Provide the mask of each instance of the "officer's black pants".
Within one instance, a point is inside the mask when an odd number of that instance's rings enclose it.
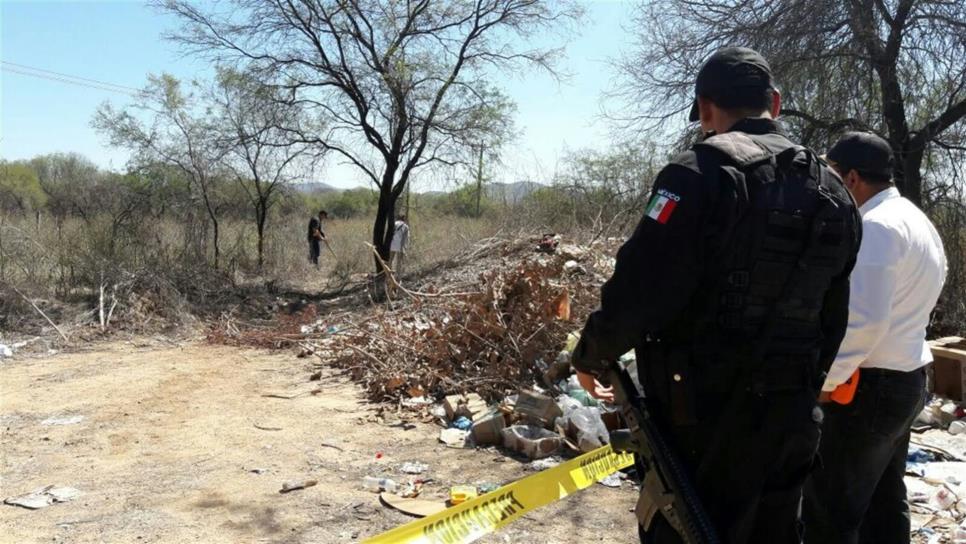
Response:
[[[669,430],[691,470],[701,498],[723,542],[727,544],[761,543],[776,544],[798,544],[801,540],[800,510],[803,484],[813,464],[819,440],[819,421],[821,414],[815,406],[817,393],[809,388],[795,392],[771,393],[760,396],[749,395],[733,414],[720,414],[727,397],[701,395],[697,400],[697,425],[674,426]],[[659,513],[648,531],[641,534],[641,541],[648,544],[668,544],[683,542]],[[722,425],[726,438],[716,445],[713,436]]]
[[[906,489],[903,480],[905,471],[911,424],[924,405],[926,393],[924,368],[909,373],[877,369],[862,369],[856,394],[852,403],[844,406],[832,403],[824,405],[825,417],[820,451],[823,467],[815,472],[806,485],[805,505],[806,539],[807,544],[853,544],[857,543],[906,544],[910,543],[910,523]]]

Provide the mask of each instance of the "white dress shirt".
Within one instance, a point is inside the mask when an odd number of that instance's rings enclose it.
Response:
[[[862,219],[862,239],[851,281],[848,328],[822,390],[831,391],[848,379],[858,367],[912,371],[932,361],[932,355],[925,339],[928,322],[945,280],[947,265],[941,240],[936,230],[925,214],[892,187],[877,194],[859,208]]]

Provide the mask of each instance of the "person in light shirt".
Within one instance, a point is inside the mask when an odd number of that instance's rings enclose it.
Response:
[[[813,472],[805,488],[805,544],[867,543],[886,544],[910,542],[909,510],[903,480],[912,422],[922,409],[927,396],[925,366],[933,360],[925,339],[927,325],[944,283],[947,265],[939,234],[924,213],[902,196],[891,181],[893,154],[887,141],[873,134],[856,132],[845,134],[826,155],[857,202],[862,219],[862,240],[851,280],[848,328],[822,389],[820,400],[825,413],[820,450],[822,466]],[[830,402],[830,394],[849,379],[859,368],[857,388],[850,404]]]
[[[390,248],[390,265],[397,279],[401,278],[403,271],[403,263],[405,254],[408,248],[410,231],[406,215],[400,215],[394,225],[394,232]]]

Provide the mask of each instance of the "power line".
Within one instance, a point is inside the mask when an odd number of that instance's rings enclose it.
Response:
[[[0,63],[22,69],[50,74],[56,76],[72,79],[81,80],[95,84],[121,88],[139,93],[140,89],[123,85],[115,84],[94,79],[71,75],[63,73],[30,66],[6,61],[0,61]]]
[[[135,88],[83,77],[66,74],[5,61],[0,61],[1,67],[3,71],[53,81],[106,91],[120,93],[135,96],[141,91]]]

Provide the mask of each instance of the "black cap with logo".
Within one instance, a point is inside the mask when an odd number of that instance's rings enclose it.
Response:
[[[827,159],[840,167],[843,171],[855,170],[862,174],[872,174],[882,177],[891,178],[893,165],[893,155],[891,147],[886,140],[870,132],[848,132],[839,139],[826,154]]]
[[[707,59],[699,71],[695,85],[695,95],[713,100],[726,96],[735,96],[747,93],[759,93],[763,90],[773,88],[771,69],[766,60],[754,50],[742,47],[726,47],[718,50]],[[696,98],[688,118],[693,122],[699,119],[698,103]]]

